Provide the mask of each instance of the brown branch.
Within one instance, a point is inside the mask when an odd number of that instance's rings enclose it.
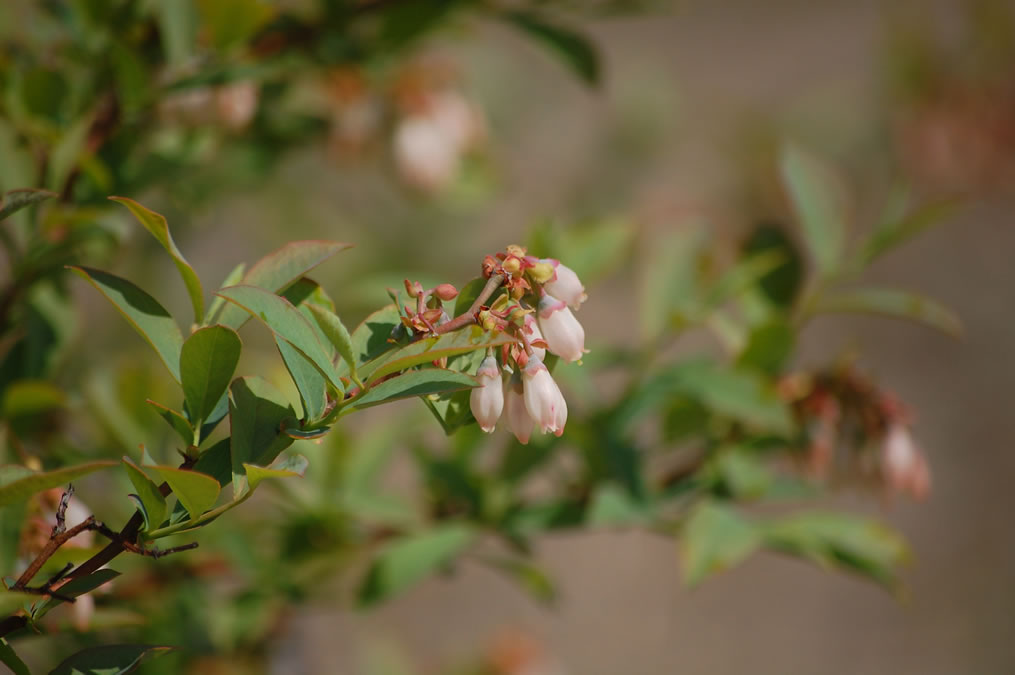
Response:
[[[476,321],[475,315],[499,287],[504,283],[505,279],[504,275],[500,274],[495,274],[489,278],[486,284],[479,295],[467,311],[448,322],[434,327],[433,334],[442,334],[454,331]]]

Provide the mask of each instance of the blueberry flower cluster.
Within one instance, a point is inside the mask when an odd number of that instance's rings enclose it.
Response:
[[[519,342],[502,348],[499,355],[490,352],[482,362],[476,375],[482,385],[472,390],[470,400],[472,412],[483,431],[492,432],[501,416],[506,413],[508,427],[520,443],[527,444],[534,428],[560,436],[563,432],[568,414],[566,401],[545,364],[547,351],[568,362],[578,362],[586,351],[584,330],[570,309],[577,310],[586,298],[584,287],[575,272],[555,259],[542,259],[527,255],[521,246],[509,246],[506,251],[486,258],[483,265],[484,277],[502,279],[504,291],[488,306],[481,307],[475,318],[487,330],[505,330],[517,337]]]

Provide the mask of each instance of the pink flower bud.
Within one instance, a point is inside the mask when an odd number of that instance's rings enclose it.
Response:
[[[525,404],[521,380],[516,373],[504,386],[504,406],[509,429],[521,444],[525,445],[529,441],[534,422],[527,409]]]
[[[451,283],[443,283],[435,287],[434,292],[442,301],[450,301],[457,297],[459,292]]]
[[[895,492],[907,492],[916,498],[921,499],[930,491],[930,473],[926,460],[913,439],[908,428],[901,424],[896,423],[889,427],[882,446],[882,467],[887,485]]]
[[[524,388],[523,395],[525,406],[529,414],[543,433],[552,432],[558,436],[562,434],[566,423],[567,411],[566,403],[558,386],[541,360],[534,356],[529,359],[523,372]]]
[[[554,267],[555,273],[552,279],[543,285],[545,291],[549,294],[562,300],[573,308],[577,310],[587,298],[584,287],[575,272],[555,259],[545,259],[540,262],[549,263]]]
[[[540,331],[538,323],[534,315],[528,313],[525,317],[524,329],[526,332],[526,336],[530,343],[537,341],[545,341]],[[545,361],[546,349],[542,347],[533,346],[532,345],[533,354],[541,361]]]
[[[564,302],[546,293],[540,300],[538,311],[539,316],[538,323],[541,331],[550,351],[567,361],[571,362],[578,361],[586,351],[584,347],[585,331]]]
[[[429,118],[418,116],[411,116],[402,120],[395,131],[394,142],[394,156],[396,165],[404,180],[416,188],[430,192],[435,192],[449,185],[457,174],[459,167],[459,153],[453,142],[445,134],[442,128]]]
[[[482,362],[477,372],[477,378],[482,385],[472,389],[470,395],[470,408],[480,427],[483,431],[489,433],[493,431],[504,407],[504,393],[499,368],[495,357],[487,356]]]

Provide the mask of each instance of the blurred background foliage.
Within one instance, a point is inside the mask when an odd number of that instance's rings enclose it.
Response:
[[[671,571],[692,585],[764,548],[848,571],[900,592],[900,566],[911,557],[903,539],[862,505],[903,495],[926,497],[931,484],[910,473],[893,473],[885,457],[891,430],[909,430],[914,413],[891,392],[892,382],[872,377],[847,335],[812,334],[819,314],[872,313],[909,319],[957,335],[959,320],[945,307],[876,272],[882,256],[967,206],[1007,202],[1015,184],[1015,20],[1009,3],[974,0],[921,7],[873,3],[869,51],[850,55],[873,82],[861,101],[832,81],[788,101],[777,91],[731,101],[723,79],[708,80],[693,96],[691,58],[703,51],[664,52],[678,64],[669,70],[650,62],[685,19],[752,74],[752,58],[730,44],[758,12],[738,2],[705,13],[693,3],[602,2],[344,2],[340,0],[14,0],[0,5],[0,189],[7,205],[39,198],[3,222],[6,277],[0,299],[2,463],[39,470],[104,458],[137,457],[142,442],[160,462],[174,459],[177,441],[144,401],[177,397],[158,362],[98,300],[70,282],[64,266],[77,263],[112,269],[158,294],[174,314],[186,313],[186,292],[157,244],[108,195],[128,195],[165,214],[183,251],[210,284],[291,239],[343,239],[358,248],[314,273],[350,327],[388,301],[385,289],[405,277],[461,285],[477,273],[483,255],[514,241],[575,268],[592,298],[580,314],[592,350],[582,365],[554,369],[573,411],[563,438],[537,437],[528,446],[479,432],[459,400],[448,405],[449,437],[417,400],[369,412],[338,426],[322,442],[297,441],[311,465],[303,480],[274,484],[247,508],[197,534],[199,550],[154,561],[119,558],[114,566],[122,572],[85,622],[61,608],[49,615],[45,635],[21,636],[12,643],[30,664],[49,667],[78,649],[116,641],[173,645],[180,649],[144,665],[146,672],[580,672],[524,625],[457,646],[449,658],[366,640],[353,654],[331,655],[326,636],[356,621],[328,611],[415,601],[424,624],[455,611],[425,592],[402,594],[434,573],[481,566],[480,594],[504,579],[536,601],[560,607],[565,580],[545,568],[539,543],[575,530],[611,533],[591,557],[575,563],[595,569],[595,555],[622,544],[625,531],[647,531],[653,538],[681,541]],[[76,495],[106,522],[120,523],[133,512],[127,478],[101,474],[81,481]],[[40,502],[0,510],[0,561],[5,575],[15,575],[28,521],[47,512]],[[264,375],[299,400],[271,339],[248,329],[240,371]],[[760,18],[825,24],[844,10],[832,2],[825,23],[787,2]],[[863,499],[824,502],[829,491]],[[632,672],[658,672],[635,658]]]

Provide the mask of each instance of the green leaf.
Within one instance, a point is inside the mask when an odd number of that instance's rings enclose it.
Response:
[[[0,616],[6,616],[24,608],[27,604],[29,605],[39,600],[39,596],[33,594],[9,591],[0,588]]]
[[[269,478],[292,477],[303,477],[309,462],[303,455],[293,455],[268,467],[263,467],[251,464],[244,464],[249,488],[252,492],[262,480]]]
[[[63,390],[46,380],[30,380],[26,379],[13,382],[9,384],[3,394],[3,398],[0,404],[0,416],[7,420],[15,420],[19,418],[37,419],[37,415],[61,409],[67,404],[67,397]]]
[[[359,363],[363,363],[392,348],[392,344],[389,340],[393,329],[401,324],[398,308],[393,305],[389,305],[370,314],[352,333],[352,351],[354,359]]]
[[[282,291],[310,270],[351,245],[343,243],[320,240],[292,242],[257,262],[244,276],[240,285],[257,287],[276,293]],[[247,321],[248,315],[237,307],[227,306],[223,310],[218,323],[237,329]]]
[[[538,602],[551,606],[557,599],[557,592],[553,582],[543,569],[530,561],[512,557],[499,556],[497,557],[484,557],[484,562],[507,575]]]
[[[796,514],[767,524],[764,529],[765,546],[779,551],[807,558],[825,567],[850,570],[871,578],[889,588],[897,582],[897,569],[909,559],[908,548],[900,535],[883,524],[869,519],[841,513],[815,511]]]
[[[133,200],[123,197],[109,197],[110,200],[118,202],[126,206],[137,219],[155,238],[164,248],[172,259],[187,289],[194,311],[194,321],[200,324],[204,311],[203,289],[199,277],[175,244],[164,216],[148,209]]]
[[[754,368],[764,373],[773,374],[778,374],[792,354],[796,337],[793,328],[788,321],[782,318],[774,318],[758,326],[751,331],[746,345],[736,361],[739,367]]]
[[[756,455],[746,448],[731,448],[723,451],[716,458],[715,467],[722,482],[729,494],[742,499],[753,499],[766,496],[769,488],[773,482],[773,476]]]
[[[285,397],[266,381],[258,377],[243,377],[234,381],[230,387],[231,463],[233,480],[234,498],[242,492],[246,464],[263,465],[270,464],[280,452],[294,441],[282,431],[284,423],[295,418],[295,414]]]
[[[712,502],[704,502],[696,508],[687,521],[684,532],[681,558],[685,583],[695,585],[711,574],[725,570],[737,565],[757,550],[763,540],[758,528],[728,507]]]
[[[62,468],[47,472],[32,473],[24,476],[21,467],[12,467],[0,466],[0,483],[4,483],[0,488],[0,507],[24,501],[39,492],[64,485],[88,474],[115,466],[116,462],[103,460],[80,465]],[[5,483],[2,479],[5,473],[16,472],[20,475],[14,480]]]
[[[8,643],[4,638],[0,638],[0,662],[7,666],[14,675],[31,675],[27,666],[17,655]]]
[[[788,308],[795,302],[801,288],[804,275],[803,264],[800,253],[795,244],[781,227],[763,223],[754,229],[743,245],[743,254],[749,256],[757,256],[776,252],[780,257],[781,263],[761,276],[759,283],[761,291],[767,299],[779,307]]]
[[[55,197],[59,197],[57,193],[46,190],[36,189],[19,189],[9,191],[0,197],[0,222],[22,209],[34,204]]]
[[[182,66],[191,60],[195,46],[198,27],[197,15],[193,0],[177,0],[169,3],[157,3],[152,7],[158,24],[161,46],[167,62],[172,66]]]
[[[277,336],[283,339],[294,347],[315,366],[322,375],[339,391],[343,391],[341,380],[325,348],[319,340],[314,328],[301,313],[286,300],[275,294],[258,287],[241,285],[220,290],[219,294],[260,320]]]
[[[117,644],[86,648],[67,658],[51,671],[49,675],[121,675],[133,672],[144,662],[173,651],[176,647],[136,644]]]
[[[76,578],[59,587],[59,592],[63,597],[75,598],[90,592],[119,576],[120,572],[104,567],[89,575],[80,578]],[[49,597],[36,606],[31,613],[33,621],[38,621],[50,611],[57,606],[64,603],[60,598]]]
[[[819,274],[826,277],[836,270],[841,262],[847,229],[847,209],[844,188],[840,180],[830,168],[795,145],[786,145],[780,155],[780,166],[782,181],[790,199]]]
[[[352,337],[339,317],[333,312],[324,307],[314,304],[306,305],[312,314],[318,326],[338,353],[342,357],[353,376],[357,376],[357,360],[355,355]]]
[[[953,214],[957,207],[957,202],[950,200],[925,204],[905,217],[889,220],[876,229],[864,243],[857,256],[859,268],[865,267],[882,255],[919,234],[930,227],[941,222]]]
[[[240,358],[242,343],[235,331],[225,326],[216,325],[197,329],[183,344],[180,357],[181,382],[190,418],[196,422],[207,418],[215,408],[228,386]]]
[[[213,323],[215,318],[226,303],[225,298],[216,294],[212,299],[205,316],[203,323],[205,325],[209,325]],[[239,284],[243,277],[246,269],[246,263],[240,263],[229,273],[219,288],[225,288]]]
[[[218,499],[220,488],[219,482],[213,477],[195,471],[166,466],[152,466],[151,469],[159,474],[163,480],[169,484],[179,501],[187,511],[192,519],[196,518],[213,507]]]
[[[409,372],[373,386],[361,397],[352,401],[350,405],[350,409],[360,409],[401,399],[460,390],[477,386],[475,378],[469,375],[448,370],[434,368]]]
[[[168,509],[165,497],[161,493],[157,484],[150,479],[144,471],[136,465],[127,457],[123,457],[122,461],[139,500],[144,507],[142,513],[145,518],[145,531],[156,529],[161,526],[168,514]]]
[[[183,340],[179,327],[169,313],[153,298],[144,291],[129,281],[98,270],[82,267],[70,267],[74,271],[91,284],[116,307],[121,314],[155,350],[175,380],[180,381],[179,363]]]
[[[305,358],[301,352],[280,337],[276,337],[276,344],[286,368],[297,387],[302,404],[304,417],[311,421],[316,421],[323,417],[327,408],[327,381],[313,364]]]
[[[487,332],[477,325],[472,325],[457,331],[433,337],[422,339],[403,347],[391,350],[361,366],[359,370],[360,375],[368,385],[387,375],[442,358],[515,342],[514,338],[504,332]]]
[[[701,287],[699,277],[705,241],[703,229],[696,227],[688,227],[669,234],[653,246],[644,269],[639,311],[641,334],[648,341],[659,337],[670,323],[684,324],[696,314],[701,302]]]
[[[590,527],[618,527],[640,525],[647,523],[652,516],[645,505],[633,499],[629,493],[615,485],[606,484],[598,488],[594,495],[586,517],[586,521]]]
[[[363,607],[372,606],[397,594],[404,591],[446,565],[470,546],[476,538],[476,532],[466,525],[453,523],[436,527],[432,530],[403,537],[386,546],[376,557],[359,589],[358,598],[359,605]]]
[[[876,314],[923,323],[954,337],[960,337],[962,333],[962,325],[958,318],[952,311],[935,301],[915,293],[893,289],[878,289],[870,288],[839,292],[815,298],[811,312],[858,313]]]
[[[588,38],[571,28],[558,25],[535,13],[527,11],[513,11],[502,14],[506,20],[523,31],[555,53],[588,85],[599,85],[601,70],[598,52],[593,44]]]
[[[154,408],[158,415],[165,420],[169,426],[177,432],[183,441],[189,445],[194,442],[194,433],[189,420],[180,413],[147,398],[146,402]]]
[[[271,5],[260,0],[203,0],[196,4],[201,14],[203,28],[207,31],[214,46],[220,50],[226,50],[240,45],[250,38],[272,18],[276,11]]]

